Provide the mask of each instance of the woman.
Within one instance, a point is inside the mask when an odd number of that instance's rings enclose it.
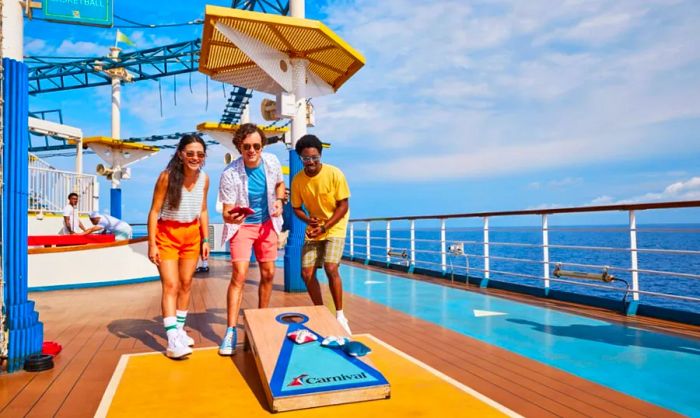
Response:
[[[148,218],[149,258],[158,267],[162,284],[162,296],[161,303],[163,319],[168,341],[166,356],[175,359],[182,358],[192,353],[191,345],[195,342],[185,333],[184,326],[190,297],[191,283],[200,253],[203,259],[207,259],[209,254],[207,198],[209,178],[201,169],[206,156],[206,143],[197,135],[184,135],[166,169],[160,174],[155,187],[152,203]]]
[[[262,130],[253,124],[243,124],[234,136],[233,141],[241,156],[226,167],[221,176],[219,191],[219,198],[223,205],[224,227],[222,241],[223,246],[229,239],[233,270],[227,293],[227,329],[219,351],[220,355],[234,355],[237,339],[236,328],[239,310],[243,294],[243,289],[251,257],[251,247],[254,249],[260,272],[259,297],[259,308],[264,308],[268,306],[271,294],[277,254],[277,244],[283,221],[281,217],[284,197],[285,187],[280,164],[276,156],[261,152],[267,141]],[[248,208],[252,209],[252,214],[248,215],[237,209]]]

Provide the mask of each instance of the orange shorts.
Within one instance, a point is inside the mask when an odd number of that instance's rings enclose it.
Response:
[[[159,220],[157,224],[156,244],[159,250],[161,260],[198,259],[200,255],[201,237],[199,219],[188,223],[183,223],[175,221],[163,220]]]

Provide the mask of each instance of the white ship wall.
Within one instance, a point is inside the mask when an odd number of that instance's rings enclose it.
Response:
[[[55,213],[30,213],[28,215],[28,236],[43,235],[59,235],[63,227],[63,215]],[[92,225],[87,215],[82,215],[80,219],[83,225],[87,227],[92,226]]]

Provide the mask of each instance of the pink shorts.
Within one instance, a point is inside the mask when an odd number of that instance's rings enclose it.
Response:
[[[234,236],[230,241],[231,261],[250,261],[251,255],[251,246],[255,251],[256,260],[260,262],[275,261],[277,257],[278,245],[278,236],[273,227],[272,221],[269,220],[261,224],[242,224]]]

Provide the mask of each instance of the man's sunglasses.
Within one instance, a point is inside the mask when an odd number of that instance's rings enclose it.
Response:
[[[312,162],[316,162],[320,161],[321,157],[319,156],[311,156],[309,157],[301,157],[301,160],[305,163]]]
[[[251,149],[251,146],[255,151],[259,151],[262,149],[262,145],[258,143],[253,143],[255,144],[242,144],[241,147],[244,151],[247,151]]]

